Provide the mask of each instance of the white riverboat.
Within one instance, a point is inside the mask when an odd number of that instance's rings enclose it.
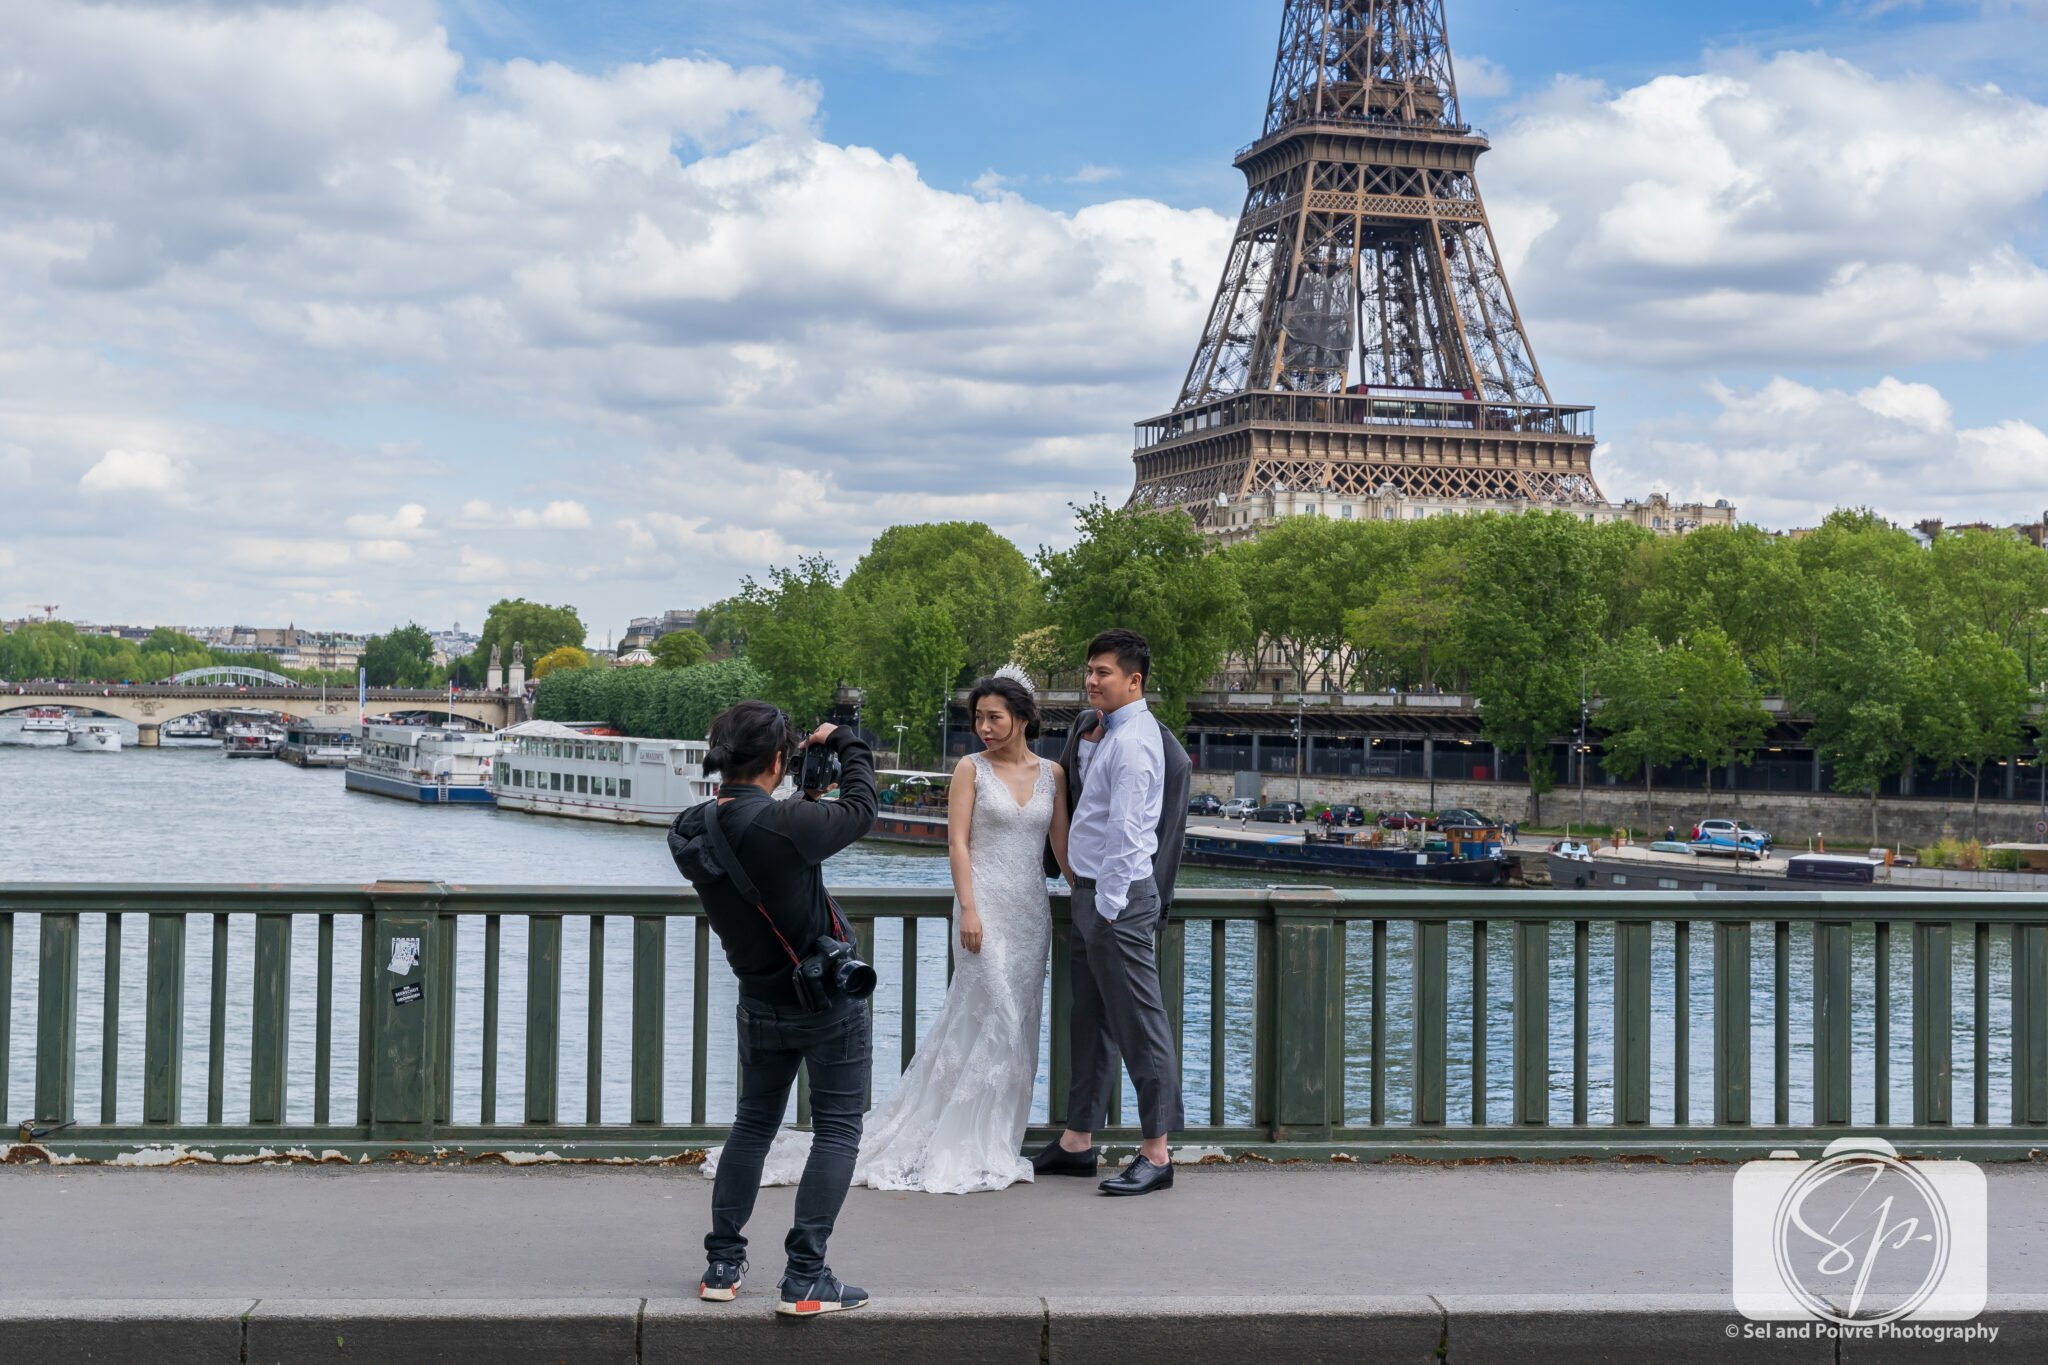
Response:
[[[35,707],[29,709],[23,717],[18,739],[22,744],[53,746],[67,743],[71,714],[67,709],[58,707]]]
[[[372,723],[364,728],[358,751],[346,761],[344,779],[346,788],[428,804],[490,805],[492,801],[489,777],[502,745],[492,733],[445,728]]]
[[[284,735],[273,726],[265,724],[232,723],[227,729],[223,749],[224,756],[230,758],[271,758],[277,755],[284,741]]]
[[[118,728],[111,723],[97,722],[78,722],[70,725],[67,736],[67,743],[79,752],[119,752],[122,747],[122,737]]]
[[[501,809],[608,822],[668,825],[681,812],[715,795],[718,780],[706,776],[701,765],[708,746],[705,742],[598,735],[579,728],[548,721],[529,721],[500,732],[506,749],[492,772],[490,790]]]
[[[211,742],[215,739],[212,720],[208,714],[201,712],[174,718],[163,723],[160,729],[160,741],[186,741]]]
[[[282,746],[276,755],[286,762],[301,767],[344,767],[357,750],[357,737],[352,729],[325,728],[295,723],[287,728]]]

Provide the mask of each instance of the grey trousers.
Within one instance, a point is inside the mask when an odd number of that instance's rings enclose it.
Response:
[[[1144,1137],[1163,1137],[1185,1126],[1172,1032],[1159,981],[1154,936],[1162,921],[1160,896],[1149,877],[1133,885],[1127,905],[1115,921],[1105,920],[1096,908],[1093,888],[1077,888],[1072,896],[1073,926],[1070,948],[1070,979],[1073,997],[1070,1021],[1071,1075],[1066,1128],[1076,1132],[1093,1132],[1101,1126],[1113,1085],[1119,1084],[1118,1054],[1128,1067],[1137,1094]]]

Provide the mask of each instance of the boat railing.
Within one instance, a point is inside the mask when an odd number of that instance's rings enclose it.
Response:
[[[1159,938],[1160,974],[1193,1122],[1177,1139],[1242,1152],[1440,1157],[1750,1156],[1859,1129],[1912,1153],[2023,1159],[2048,1135],[2048,899],[2034,893],[1602,893],[1212,889],[1181,891]],[[14,1152],[101,1155],[178,1145],[211,1153],[482,1156],[548,1150],[576,1157],[674,1156],[722,1139],[731,1083],[714,1099],[710,1060],[736,1046],[713,990],[731,991],[700,906],[685,888],[481,886],[381,882],[355,886],[0,885],[0,999],[10,998],[19,955],[33,1008],[32,1071],[8,1117],[55,1131]],[[950,947],[948,891],[846,888],[838,893],[867,957],[886,974],[876,1004],[880,1061],[908,1066],[931,1008],[933,934]],[[1069,906],[1057,896],[1049,994],[1049,1085],[1032,1116],[1039,1139],[1066,1119]],[[1117,1086],[1102,1140],[1135,1142]],[[580,1043],[582,1104],[564,1090],[564,1053]],[[0,1095],[9,1094],[8,1014],[0,1011]],[[208,1007],[187,1011],[188,983]]]

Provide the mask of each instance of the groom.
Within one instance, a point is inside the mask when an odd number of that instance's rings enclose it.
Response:
[[[1177,738],[1151,715],[1142,691],[1152,664],[1144,636],[1116,628],[1099,634],[1088,646],[1086,690],[1093,709],[1079,716],[1061,759],[1069,788],[1069,856],[1073,877],[1071,947],[1071,1077],[1066,1131],[1032,1158],[1035,1172],[1092,1177],[1099,1161],[1091,1137],[1118,1077],[1119,1051],[1129,1068],[1138,1096],[1143,1138],[1140,1153],[1122,1173],[1098,1185],[1105,1195],[1141,1195],[1173,1185],[1166,1137],[1184,1124],[1174,1040],[1159,981],[1153,936],[1164,923],[1182,850],[1191,774],[1189,758]]]

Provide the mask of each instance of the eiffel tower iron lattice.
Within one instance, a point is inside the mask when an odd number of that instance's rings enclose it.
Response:
[[[1286,0],[1263,134],[1235,157],[1249,184],[1245,204],[1202,337],[1172,412],[1137,425],[1135,506],[1183,507],[1206,526],[1221,504],[1272,489],[1327,489],[1339,495],[1583,503],[1602,500],[1591,471],[1592,409],[1553,403],[1512,297],[1473,173],[1487,137],[1461,120],[1442,0]]]

